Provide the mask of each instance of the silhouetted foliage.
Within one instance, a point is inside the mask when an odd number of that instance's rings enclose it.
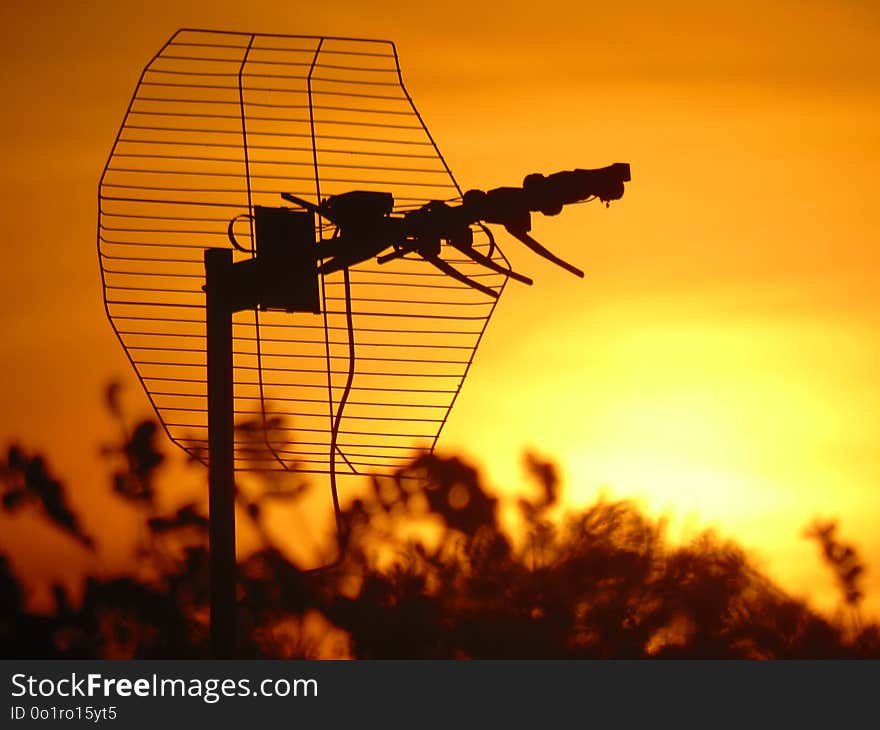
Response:
[[[124,438],[121,445],[105,446],[102,450],[103,455],[110,458],[118,457],[119,464],[112,476],[114,491],[127,500],[150,503],[154,496],[154,480],[156,472],[165,459],[158,447],[157,440],[159,429],[158,423],[150,420],[140,421],[129,436],[124,416],[118,401],[119,395],[119,384],[113,381],[105,390],[105,400],[109,410],[118,422]]]
[[[757,572],[742,548],[707,531],[681,547],[666,542],[664,521],[649,518],[630,502],[602,499],[586,509],[561,514],[559,474],[553,463],[528,453],[523,464],[538,489],[515,502],[519,525],[506,528],[500,517],[502,500],[489,493],[476,469],[455,456],[419,456],[393,478],[372,477],[367,491],[342,509],[345,540],[337,560],[322,570],[304,571],[275,544],[264,522],[267,502],[300,498],[307,486],[296,474],[292,483],[271,477],[255,492],[238,489],[239,506],[257,528],[263,547],[240,559],[238,581],[243,656],[286,657],[341,655],[370,658],[634,658],[639,657],[780,658],[880,657],[880,632],[875,624],[848,628],[820,616]],[[55,586],[55,611],[41,616],[27,611],[24,585],[0,555],[0,644],[4,657],[192,657],[207,656],[208,580],[207,519],[199,503],[186,503],[161,513],[156,502],[157,482],[163,463],[155,424],[146,420],[128,432],[111,389],[107,403],[119,419],[123,443],[103,451],[113,461],[112,491],[142,513],[146,539],[136,547],[136,564],[130,574],[107,579],[86,577],[82,599],[74,605],[63,588]],[[40,506],[46,518],[85,547],[93,546],[66,502],[64,484],[48,476],[44,461],[13,446],[1,467],[4,510],[14,513],[29,502]],[[856,608],[863,595],[858,583],[864,569],[853,548],[839,543],[833,523],[816,523],[809,533],[821,543],[826,562],[835,570],[846,604]],[[264,436],[248,424],[257,450]]]
[[[860,560],[854,547],[843,543],[837,537],[837,523],[833,521],[824,522],[816,520],[806,532],[807,536],[816,539],[821,548],[826,562],[833,570],[846,604],[851,607],[857,607],[864,596],[863,590],[860,586],[865,569]]]
[[[9,447],[5,463],[0,464],[0,483],[2,483],[2,507],[5,512],[14,513],[27,505],[36,504],[47,518],[56,526],[74,538],[90,550],[93,546],[93,539],[82,530],[76,515],[68,506],[62,483],[50,475],[46,464],[42,456],[28,456],[19,446],[13,445]]]

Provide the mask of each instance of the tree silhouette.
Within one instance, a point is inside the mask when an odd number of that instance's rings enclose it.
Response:
[[[304,571],[274,543],[265,525],[266,505],[275,500],[298,500],[307,484],[266,479],[256,492],[238,489],[239,504],[261,536],[261,547],[239,562],[239,616],[243,657],[307,657],[337,655],[369,658],[796,658],[880,657],[880,631],[875,623],[852,625],[823,618],[757,571],[742,548],[707,531],[680,547],[667,543],[663,521],[649,518],[630,502],[601,499],[585,509],[563,513],[557,467],[532,453],[524,461],[537,493],[517,499],[518,527],[506,527],[500,518],[500,499],[487,490],[477,470],[456,456],[421,455],[392,477],[372,477],[367,491],[342,509],[344,540],[338,561],[323,570]],[[147,536],[129,573],[111,578],[85,577],[82,600],[75,606],[61,586],[54,587],[55,611],[39,616],[26,609],[25,584],[0,555],[0,646],[5,657],[122,658],[207,657],[208,574],[207,519],[198,503],[185,503],[162,513],[156,497],[166,462],[158,446],[158,426],[149,420],[127,429],[111,388],[107,404],[120,420],[120,443],[103,450],[112,463],[110,482],[114,494],[140,511]],[[65,484],[50,476],[46,460],[12,445],[0,469],[3,510],[13,515],[29,505],[88,550],[94,546],[67,502]],[[856,611],[863,595],[857,583],[864,569],[853,547],[840,543],[832,523],[816,523],[810,530],[838,579],[846,604]],[[254,424],[239,424],[245,434]]]

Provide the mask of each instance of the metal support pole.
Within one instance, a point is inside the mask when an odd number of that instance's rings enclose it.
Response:
[[[236,651],[236,569],[235,534],[234,432],[232,317],[233,308],[230,289],[232,278],[232,251],[228,249],[207,249],[204,254],[206,277],[207,384],[208,388],[210,582],[210,639],[213,658],[232,658]]]

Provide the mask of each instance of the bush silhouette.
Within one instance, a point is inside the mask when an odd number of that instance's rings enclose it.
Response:
[[[341,510],[342,542],[338,560],[323,570],[304,571],[275,544],[265,526],[265,503],[300,498],[307,485],[267,481],[257,493],[238,491],[239,506],[258,529],[262,547],[239,561],[238,572],[242,657],[471,658],[815,658],[880,657],[878,625],[827,620],[787,594],[756,570],[742,548],[707,531],[681,547],[666,542],[663,521],[649,518],[630,502],[601,499],[588,508],[560,515],[560,484],[554,464],[529,453],[524,460],[538,495],[517,500],[518,528],[504,527],[497,498],[488,491],[476,469],[455,456],[421,455],[392,478],[371,478],[368,490]],[[117,462],[110,481],[115,495],[140,510],[148,538],[138,549],[136,571],[109,579],[85,578],[82,600],[75,607],[62,587],[55,586],[55,611],[41,616],[27,611],[24,584],[0,555],[0,645],[4,657],[51,658],[191,658],[208,656],[208,578],[207,519],[199,504],[183,504],[164,514],[157,505],[157,486],[165,461],[157,443],[159,428],[146,420],[130,431],[122,429],[121,443],[104,451]],[[64,483],[50,476],[46,460],[12,445],[0,467],[3,509],[12,515],[30,506],[87,550],[95,546],[67,502]],[[846,605],[856,610],[862,594],[857,586],[863,568],[853,547],[840,544],[833,525],[817,522],[811,530],[840,583]]]

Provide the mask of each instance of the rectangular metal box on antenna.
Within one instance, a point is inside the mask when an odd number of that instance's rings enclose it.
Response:
[[[261,310],[281,310],[289,312],[320,312],[314,220],[312,212],[293,211],[282,207],[254,206],[254,216],[259,284],[258,302]]]

